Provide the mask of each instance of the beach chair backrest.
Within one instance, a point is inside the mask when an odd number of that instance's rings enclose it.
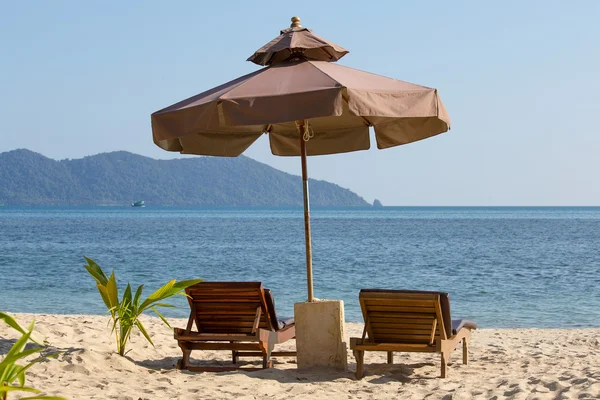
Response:
[[[202,282],[186,289],[191,310],[190,319],[194,321],[199,333],[232,334],[254,334],[257,328],[274,330],[274,323],[266,303],[263,288],[261,282]],[[187,329],[191,328],[190,322]]]
[[[365,322],[365,327],[370,342],[381,343],[433,344],[440,339],[445,339],[451,335],[451,321],[449,321],[449,306],[447,293],[439,292],[409,291],[373,289],[362,289],[359,295],[360,304]],[[446,303],[442,308],[442,299]]]

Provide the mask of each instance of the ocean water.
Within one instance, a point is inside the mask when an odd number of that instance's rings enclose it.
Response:
[[[347,321],[363,321],[357,299],[360,288],[440,290],[450,292],[453,317],[472,318],[483,327],[600,327],[600,207],[529,208],[525,207],[386,207],[382,208],[325,208],[312,210],[315,297],[344,300]],[[93,280],[84,269],[84,255],[94,259],[106,270],[115,270],[119,283],[145,284],[145,295],[149,294],[170,279],[188,279],[261,281],[274,292],[279,316],[293,315],[293,303],[307,299],[302,208],[30,207],[0,207],[0,310],[12,312],[102,314],[106,312]],[[167,315],[185,317],[189,312],[185,299],[179,296],[173,302],[178,308],[166,310]]]

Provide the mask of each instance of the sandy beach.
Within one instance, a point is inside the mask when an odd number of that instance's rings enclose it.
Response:
[[[387,398],[434,399],[595,399],[600,398],[600,329],[481,329],[474,332],[468,366],[460,363],[460,350],[453,354],[448,379],[439,379],[439,355],[396,353],[393,366],[385,365],[385,353],[366,353],[366,376],[360,382],[354,379],[354,359],[349,351],[349,372],[337,372],[322,370],[299,372],[293,358],[277,358],[273,369],[253,372],[195,373],[175,370],[175,364],[181,353],[169,329],[156,318],[144,316],[143,321],[156,346],[152,347],[138,334],[133,335],[127,356],[123,358],[117,354],[106,316],[77,315],[13,314],[23,326],[36,319],[36,338],[48,340],[53,348],[63,352],[58,358],[33,366],[28,374],[28,383],[50,395],[59,395],[72,399],[118,399],[122,400],[155,399],[247,399],[270,398],[277,399],[300,398],[323,399],[382,399]],[[192,361],[206,365],[229,362],[229,352],[197,352],[192,353]],[[0,353],[4,355],[19,334],[4,324],[0,324]],[[347,336],[360,336],[363,324],[347,323]],[[170,319],[173,326],[185,327],[185,319]],[[291,349],[295,345],[293,339],[280,349]],[[259,365],[260,360],[251,358],[241,361]]]

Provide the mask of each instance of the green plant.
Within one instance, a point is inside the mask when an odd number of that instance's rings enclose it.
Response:
[[[111,315],[113,322],[112,331],[115,332],[118,354],[123,356],[133,328],[137,327],[150,344],[154,345],[149,335],[139,319],[140,315],[149,308],[170,328],[172,327],[156,307],[175,307],[170,304],[160,302],[174,295],[185,295],[184,289],[202,281],[201,279],[181,281],[171,280],[141,302],[141,297],[144,285],[140,285],[133,296],[130,284],[128,283],[121,300],[119,298],[116,278],[114,272],[108,277],[97,263],[91,259],[84,257],[88,264],[84,266],[96,282],[98,290]]]
[[[16,321],[16,320],[7,314],[0,312],[0,319],[21,333],[23,334],[14,344],[0,363],[0,400],[7,400],[9,392],[18,391],[36,393],[40,393],[40,390],[25,385],[26,379],[26,372],[31,366],[51,356],[41,356],[29,362],[25,365],[16,364],[18,361],[28,356],[42,351],[45,347],[38,347],[25,349],[27,342],[31,340],[31,336],[34,326],[33,320],[26,331]],[[39,396],[22,397],[23,400],[27,399],[66,400],[65,398],[53,396]],[[13,382],[18,380],[18,384],[13,386]]]

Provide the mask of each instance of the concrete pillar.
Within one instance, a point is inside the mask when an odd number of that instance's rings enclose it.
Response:
[[[344,323],[344,315],[343,300],[325,300],[313,302],[295,303],[294,308],[296,331],[297,360],[299,369],[315,367],[325,367],[343,370],[347,370],[347,350]]]

